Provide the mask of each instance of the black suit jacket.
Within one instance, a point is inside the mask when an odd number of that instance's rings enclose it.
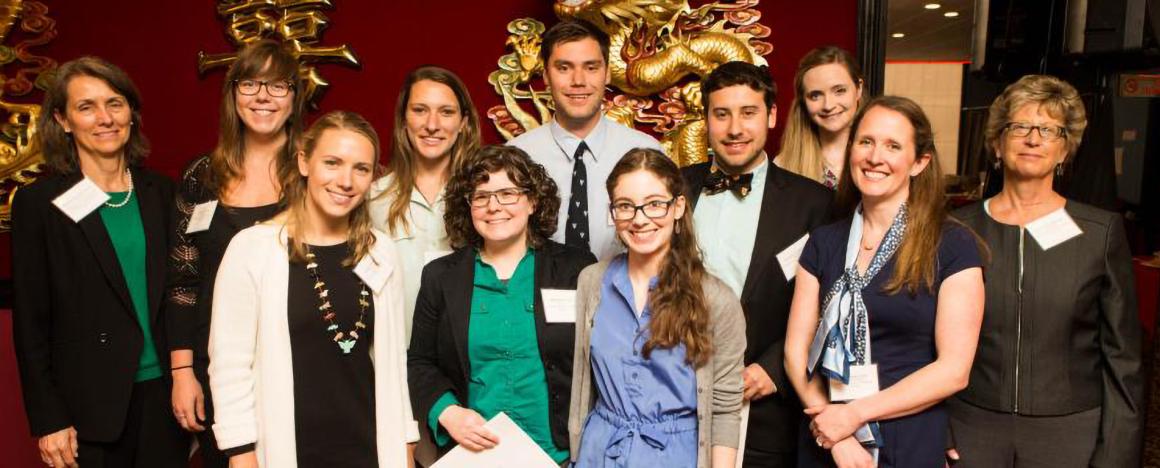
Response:
[[[476,250],[472,248],[462,248],[449,255],[433,261],[424,268],[413,321],[412,336],[408,354],[408,375],[410,394],[415,418],[425,427],[433,404],[447,391],[451,391],[460,402],[466,402],[470,369],[467,345]],[[574,324],[546,323],[540,289],[575,289],[580,271],[597,260],[590,252],[549,241],[536,251],[534,278],[536,294],[534,301],[537,340],[548,384],[550,423],[553,440],[559,448],[567,449],[569,445],[567,428],[575,330]]]
[[[122,434],[144,339],[114,247],[97,209],[76,223],[51,202],[82,179],[80,174],[50,176],[16,192],[13,204],[12,248],[14,291],[14,337],[25,406],[33,435],[39,437],[74,425],[80,439],[99,442],[115,441]],[[148,309],[156,351],[168,379],[168,357],[161,312],[173,195],[172,181],[158,174],[134,167],[132,173],[145,235]]]
[[[776,258],[777,254],[829,219],[833,193],[816,182],[770,164],[765,183],[753,252],[740,299],[747,322],[746,336],[748,345],[744,359],[745,365],[757,363],[769,374],[778,389],[776,393],[751,403],[746,446],[765,451],[780,452],[795,452],[798,425],[802,416],[800,403],[786,375],[783,362],[786,327],[793,294],[793,283],[787,280]],[[712,163],[703,163],[682,169],[690,191],[685,196],[695,207]]]

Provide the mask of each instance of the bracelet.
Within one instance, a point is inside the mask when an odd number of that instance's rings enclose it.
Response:
[[[179,370],[194,367],[191,365],[183,365],[185,366],[180,366],[171,368],[171,372]]]

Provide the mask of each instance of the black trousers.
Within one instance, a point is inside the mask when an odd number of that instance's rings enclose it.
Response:
[[[201,456],[203,468],[229,468],[229,458],[218,449],[216,439],[212,429],[214,418],[214,413],[207,369],[209,360],[194,360],[194,373],[203,390],[204,398],[204,408],[207,420],[199,422],[206,429],[196,434],[198,445],[198,452]]]
[[[954,468],[1025,468],[1034,467],[1069,468],[1087,468],[1094,451],[1100,429],[1101,409],[1097,408],[1068,415],[1054,416],[1028,416],[988,410],[952,398],[947,401],[955,444],[961,459]]]
[[[79,451],[78,464],[83,468],[183,468],[188,467],[189,437],[172,416],[169,387],[163,378],[159,378],[134,384],[125,426],[120,438],[113,442],[95,442],[78,439]]]
[[[796,452],[769,452],[747,447],[744,451],[743,468],[792,468],[797,466],[797,461]]]

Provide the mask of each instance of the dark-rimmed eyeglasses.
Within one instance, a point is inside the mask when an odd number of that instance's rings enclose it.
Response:
[[[247,79],[245,80],[234,80],[235,87],[240,95],[250,96],[258,94],[264,86],[269,96],[274,97],[282,97],[287,96],[294,87],[291,82],[284,80],[268,81]]]
[[[677,197],[667,200],[655,200],[646,202],[640,205],[634,205],[633,203],[625,201],[615,202],[610,204],[610,209],[613,219],[619,221],[626,221],[634,219],[638,211],[642,212],[647,218],[652,219],[662,218],[667,215],[671,206],[675,201]]]
[[[500,205],[511,205],[517,203],[519,200],[528,190],[516,187],[512,187],[491,191],[477,191],[467,195],[466,198],[471,207],[480,208],[488,206],[493,196]]]
[[[1037,131],[1044,141],[1054,141],[1067,136],[1067,132],[1065,128],[1060,126],[1041,126],[1018,122],[1012,122],[1007,125],[1006,130],[1008,134],[1013,137],[1022,138],[1028,137],[1033,130]]]

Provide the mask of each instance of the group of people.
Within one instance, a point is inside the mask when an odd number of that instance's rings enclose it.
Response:
[[[14,331],[26,411],[44,463],[52,467],[177,467],[186,465],[193,433],[206,467],[427,466],[456,445],[479,452],[505,443],[484,424],[503,412],[557,464],[581,467],[735,467],[841,466],[936,467],[955,459],[960,466],[1138,466],[1141,446],[1140,338],[1126,237],[1119,216],[1063,198],[1051,188],[1054,177],[1081,142],[1087,119],[1075,88],[1052,76],[1027,76],[1007,88],[992,105],[985,135],[1005,184],[994,198],[949,213],[932,128],[921,107],[904,97],[864,97],[862,73],[848,51],[824,46],[802,58],[780,154],[771,159],[763,149],[776,120],[776,88],[766,68],[738,61],[720,65],[700,83],[712,161],[679,169],[654,139],[602,115],[609,74],[608,37],[586,22],[565,20],[544,32],[541,53],[555,112],[553,119],[502,146],[480,146],[480,120],[463,81],[444,67],[426,66],[410,71],[396,102],[388,166],[381,172],[379,136],[358,113],[331,111],[306,128],[297,62],[279,43],[260,41],[243,49],[225,77],[217,146],[188,164],[177,184],[141,166],[147,151],[138,92],[123,70],[94,57],[62,64],[37,122],[52,175],[18,191],[13,204]]]

